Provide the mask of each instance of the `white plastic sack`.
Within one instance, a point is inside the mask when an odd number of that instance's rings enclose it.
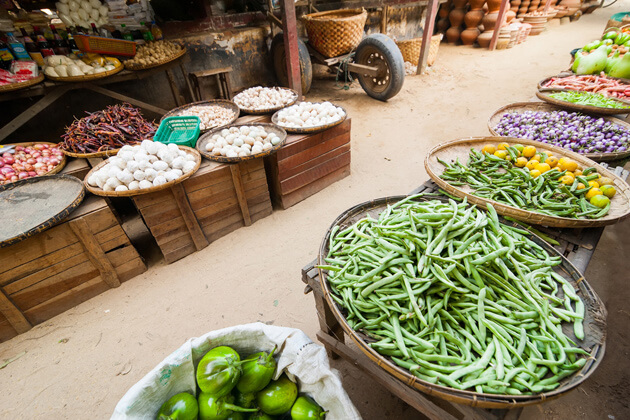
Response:
[[[275,380],[283,373],[298,384],[299,392],[308,394],[327,411],[326,420],[361,420],[360,415],[354,406],[343,388],[337,373],[330,367],[325,348],[312,342],[301,330],[291,328],[271,326],[261,323],[252,323],[210,332],[201,337],[191,339],[164,360],[126,393],[117,405],[111,419],[154,419],[161,405],[172,396],[178,393],[188,392],[196,396],[196,381],[195,370],[200,359],[212,348],[223,345],[231,346],[243,357],[259,351],[271,351],[275,345],[278,364]]]

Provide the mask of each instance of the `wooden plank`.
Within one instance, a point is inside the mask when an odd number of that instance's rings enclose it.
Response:
[[[190,194],[195,191],[212,186],[219,183],[230,180],[231,176],[229,169],[226,165],[221,167],[217,167],[213,170],[203,174],[195,173],[193,176],[182,183],[187,193]],[[214,162],[212,163],[219,165],[218,163]]]
[[[496,48],[496,45],[498,41],[498,37],[508,9],[509,4],[510,4],[509,0],[502,0],[498,15],[491,40],[489,46],[489,50],[492,51]]]
[[[174,211],[179,211],[177,204],[173,199],[168,201],[149,206],[139,209],[142,215],[146,220],[144,221],[152,220],[156,218],[165,213]]]
[[[215,206],[210,206],[212,209],[212,211],[208,210],[208,212],[204,213],[204,217],[202,218],[200,213],[198,213],[199,220],[203,230],[206,232],[206,227],[223,219],[228,217],[232,217],[236,220],[242,220],[242,216],[239,211],[238,203],[234,200],[224,200],[223,202],[219,203]]]
[[[300,68],[298,44],[297,22],[295,10],[295,6],[293,0],[282,0],[281,7],[284,41],[286,56],[287,75],[289,83],[289,87],[298,92],[298,98],[302,97],[301,71]]]
[[[169,253],[175,251],[180,248],[188,245],[192,243],[194,246],[194,243],[189,233],[184,231],[185,235],[179,235],[160,245],[160,249],[164,254]]]
[[[111,251],[107,253],[107,257],[113,266],[117,269],[129,261],[138,260],[144,265],[144,263],[140,257],[136,250],[130,242],[127,246]]]
[[[102,244],[107,242],[118,237],[119,236],[124,233],[120,225],[116,225],[109,228],[95,235],[94,235],[97,242],[102,245]]]
[[[162,235],[154,237],[159,246],[161,247],[169,242],[174,240],[182,236],[187,237],[189,242],[192,243],[192,239],[187,229],[182,227],[172,231],[167,232]]]
[[[195,252],[196,250],[194,244],[192,243],[172,252],[165,254],[163,254],[166,262],[169,264],[174,262],[182,258]]]
[[[345,153],[349,153],[351,145],[347,143],[335,149],[320,154],[313,159],[291,168],[280,167],[283,161],[279,162],[279,175],[281,179],[287,179],[304,172],[311,168],[315,167],[335,158]]]
[[[169,201],[173,199],[172,193],[170,189],[165,189],[152,193],[139,195],[132,198],[138,208],[140,209],[154,205],[162,202]]]
[[[80,240],[84,247],[88,256],[92,263],[98,270],[104,282],[112,288],[120,286],[120,282],[114,269],[110,262],[107,258],[104,251],[91,233],[88,225],[84,218],[70,221],[69,223],[71,228]]]
[[[245,194],[243,183],[241,177],[240,164],[230,165],[230,170],[232,175],[232,179],[234,186],[235,191],[245,226],[251,226],[251,219],[246,199]]]
[[[277,162],[280,173],[284,170],[297,167],[319,157],[323,154],[343,146],[350,144],[350,136],[348,132],[346,133],[326,139],[322,142],[312,147],[281,160]]]
[[[17,333],[20,334],[27,331],[32,328],[31,324],[24,315],[5,293],[4,291],[0,290],[0,312],[3,316]]]
[[[85,177],[90,170],[90,166],[86,163],[85,159],[73,158],[67,157],[68,160],[66,165],[59,174],[71,175],[83,181]]]
[[[4,290],[7,294],[12,295],[18,292],[34,285],[46,279],[64,272],[78,265],[89,262],[88,258],[85,254],[81,245],[77,244],[80,248],[80,252],[74,256],[61,261],[53,265],[46,266],[42,266],[40,270],[24,276],[7,285]]]
[[[118,274],[121,282],[127,281],[145,272],[146,272],[147,268],[140,258],[138,258],[127,262],[120,266],[115,268]]]
[[[224,182],[199,190],[193,192],[188,194],[189,200],[194,211],[197,211],[202,208],[212,204],[214,202],[223,200],[232,197],[236,197],[231,178]]]
[[[438,8],[439,0],[430,0],[427,7],[425,23],[423,29],[423,34],[421,44],[421,49],[418,63],[417,64],[417,74],[420,75],[425,72],[428,65],[428,58],[431,40],[434,30],[434,26]]]
[[[15,330],[6,319],[5,320],[0,313],[0,342],[3,342],[8,340],[14,337],[19,334]]]
[[[311,196],[332,184],[350,175],[351,170],[349,164],[309,184],[291,193],[283,195],[279,194],[274,194],[272,200],[278,204],[282,209],[286,209]]]
[[[172,203],[174,207],[165,203],[164,207],[169,209],[168,210],[154,215],[148,215],[141,209],[141,214],[145,221],[146,226],[151,229],[173,219],[181,217],[181,212],[177,204],[174,200]]]
[[[209,244],[202,231],[198,221],[191,207],[183,187],[181,184],[176,184],[171,187],[174,197],[178,204],[182,216],[197,250],[198,251],[204,248]]]
[[[150,230],[154,237],[157,237],[162,235],[173,230],[181,228],[186,228],[185,222],[181,216],[180,216],[167,221],[151,227]]]
[[[351,119],[347,118],[344,122],[339,125],[319,133],[307,135],[288,135],[285,145],[276,152],[276,156],[279,161],[315,146],[323,141],[323,139],[332,138],[351,131]]]
[[[351,154],[349,151],[332,159],[285,180],[280,180],[281,191],[283,195],[291,193],[308,184],[329,174],[342,167],[350,164],[351,158]]]
[[[114,249],[129,243],[129,239],[122,229],[120,227],[120,235],[106,242],[101,244],[102,250],[106,253]]]

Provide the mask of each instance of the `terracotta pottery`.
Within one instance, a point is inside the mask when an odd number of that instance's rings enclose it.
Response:
[[[454,8],[465,8],[468,2],[468,0],[453,0],[453,4]]]
[[[448,43],[455,44],[459,39],[461,32],[459,28],[460,27],[450,27],[446,32],[446,36]]]
[[[469,0],[470,10],[481,10],[486,0]]]
[[[517,9],[519,5],[520,7],[521,1],[522,0],[511,0],[510,5],[511,3],[512,8],[516,7]]]
[[[445,33],[448,28],[449,28],[450,24],[448,20],[449,19],[443,18],[441,19],[439,19],[436,24],[436,29],[438,33]]]
[[[483,11],[481,10],[470,10],[464,17],[464,22],[467,28],[472,28],[477,27],[480,23],[484,15]]]
[[[461,32],[461,35],[460,35],[462,42],[463,45],[473,45],[474,43],[477,39],[480,33],[478,29],[476,27],[472,28],[468,28]]]
[[[502,1],[503,0],[489,0],[487,1],[489,12],[489,13],[498,12],[500,8]]]
[[[438,16],[441,18],[447,18],[450,11],[449,7],[448,7],[447,3],[442,3],[444,4],[441,4],[439,9],[438,12]]]
[[[484,27],[484,32],[493,31],[496,24],[496,22],[498,18],[498,12],[491,12],[493,13],[489,13],[483,17],[482,22],[482,23]]]
[[[516,13],[513,11],[512,10],[508,10],[505,16],[505,25],[509,24],[516,16]]]
[[[462,24],[465,14],[465,13],[464,9],[458,8],[452,10],[449,14],[449,20],[451,24],[452,27],[458,27]]]
[[[491,40],[492,38],[492,31],[486,31],[478,36],[477,41],[481,48],[488,48]]]

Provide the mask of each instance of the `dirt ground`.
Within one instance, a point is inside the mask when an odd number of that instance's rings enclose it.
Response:
[[[318,324],[312,296],[304,294],[299,269],[315,258],[320,241],[334,217],[350,206],[377,197],[407,193],[428,179],[423,167],[424,154],[436,143],[456,138],[487,135],[486,119],[498,108],[509,103],[533,98],[537,81],[568,67],[569,51],[599,37],[610,15],[623,10],[620,2],[613,7],[587,15],[575,23],[552,26],[549,31],[509,50],[495,51],[441,45],[437,62],[428,75],[408,77],[401,93],[386,104],[369,99],[357,85],[348,90],[338,90],[332,80],[315,81],[309,100],[329,99],[345,107],[352,118],[352,175],[285,211],[279,210],[250,227],[241,229],[209,245],[206,249],[170,265],[152,260],[147,272],[54,318],[5,343],[0,344],[0,361],[26,353],[0,371],[0,418],[108,418],[120,397],[137,381],[188,338],[224,327],[257,321],[298,328],[314,339]],[[628,358],[630,309],[627,282],[630,269],[630,220],[606,229],[586,275],[608,308],[608,335],[606,355],[596,372],[582,387],[563,397],[525,410],[522,419],[629,419],[630,365]],[[346,389],[365,419],[419,419],[418,413],[342,360],[332,364],[340,370]]]

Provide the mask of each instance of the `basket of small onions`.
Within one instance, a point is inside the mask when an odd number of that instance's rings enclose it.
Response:
[[[140,145],[130,146],[124,146],[117,155],[102,162],[93,168],[86,176],[84,182],[86,189],[96,195],[105,196],[132,196],[149,193],[161,190],[183,181],[195,173],[201,164],[201,157],[197,150],[189,147],[144,140]]]
[[[272,113],[278,110],[294,104],[298,99],[298,93],[294,90],[288,88],[276,87],[267,87],[257,86],[246,89],[234,96],[233,100],[243,112],[254,115],[259,115]]]
[[[340,124],[346,119],[347,114],[344,109],[329,102],[314,103],[308,102],[301,102],[280,110],[275,113],[272,117],[272,122],[286,130],[289,133],[313,133],[325,130]]]

